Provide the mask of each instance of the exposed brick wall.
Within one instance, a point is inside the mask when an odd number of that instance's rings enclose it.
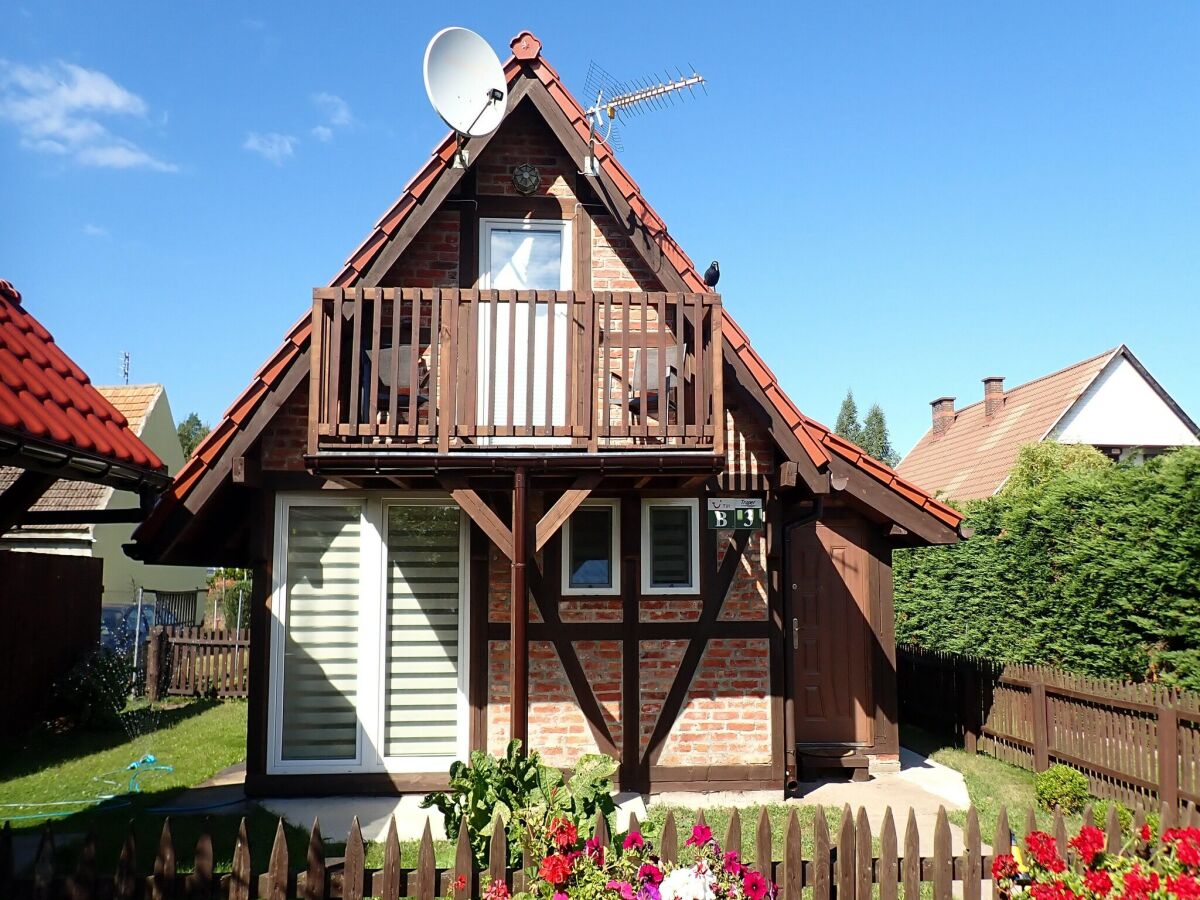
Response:
[[[577,167],[541,117],[527,106],[522,106],[513,114],[508,116],[475,165],[476,177],[476,192],[482,195],[521,196],[513,184],[512,173],[516,166],[527,163],[537,166],[541,183],[532,196],[553,196],[565,199],[575,199],[574,186]]]
[[[308,409],[308,389],[306,381],[300,385],[293,394],[280,408],[264,430],[261,440],[261,462],[264,470],[303,471],[305,467],[303,457],[307,451]]]
[[[459,214],[456,210],[442,209],[436,212],[408,246],[388,277],[387,284],[405,287],[459,287],[460,228]]]
[[[729,592],[719,618],[723,621],[750,620],[765,620],[768,614],[767,599],[767,569],[765,532],[751,532],[748,544],[739,563]],[[718,531],[717,535],[718,545],[718,558],[722,560],[728,546],[728,539],[733,536],[733,531]]]
[[[760,488],[762,476],[772,473],[774,468],[774,444],[765,425],[748,410],[729,402],[730,389],[726,388],[726,468],[722,477],[724,488],[731,490],[754,490]]]
[[[613,217],[607,214],[595,215],[592,230],[592,285],[594,290],[657,291],[663,289],[660,283],[634,248],[629,237],[624,234]]]
[[[640,732],[639,751],[644,753],[649,738],[657,722],[661,709],[681,663],[689,642],[685,640],[641,641],[639,652],[640,684]]]
[[[686,705],[666,741],[658,763],[664,766],[729,765],[769,764],[771,759],[769,668],[769,646],[767,640],[715,639],[709,642],[690,687]]]

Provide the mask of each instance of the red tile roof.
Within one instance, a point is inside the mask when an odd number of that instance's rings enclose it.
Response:
[[[725,337],[792,429],[816,467],[827,466],[832,452],[897,492],[950,527],[958,528],[962,515],[896,475],[891,469],[869,458],[861,449],[831,433],[829,429],[799,412],[735,322],[725,314]],[[140,530],[149,530],[190,493],[206,469],[261,400],[274,379],[266,379],[267,372],[277,377],[309,338],[310,325],[308,313],[293,328],[284,343],[218,425],[176,477],[175,484]],[[440,175],[449,168],[457,142],[452,132],[433,151],[430,158],[405,187],[399,198],[379,219],[370,234],[350,256],[330,286],[352,286],[364,275],[381,250],[423,199]],[[690,291],[704,292],[708,290],[690,258],[668,233],[664,222],[642,196],[639,187],[605,144],[597,141],[595,153],[600,164]],[[517,35],[510,44],[515,54],[503,66],[511,86],[524,69],[538,79],[584,140],[590,135],[584,109],[562,83],[557,72],[540,56],[541,42],[527,30]]]
[[[1005,482],[1021,448],[1027,444],[1041,442],[1123,347],[1119,347],[1006,391],[1001,406],[989,420],[982,400],[955,411],[953,422],[941,438],[934,437],[932,429],[928,430],[898,466],[904,475],[934,491],[958,500],[976,499],[992,496]]]
[[[22,305],[20,293],[7,281],[0,281],[0,429],[28,438],[55,444],[127,466],[156,470],[164,468],[162,461],[131,430],[126,419],[91,383],[87,375],[56,345],[52,336]]]

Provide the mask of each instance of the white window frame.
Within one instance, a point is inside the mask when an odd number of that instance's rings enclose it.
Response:
[[[620,521],[620,500],[616,498],[590,498],[583,501],[577,509],[603,507],[611,508],[611,567],[612,585],[606,588],[596,587],[578,587],[570,585],[570,546],[571,524],[574,517],[574,512],[562,526],[561,569],[561,593],[565,596],[615,596],[621,594]]]
[[[572,285],[572,259],[573,255],[572,224],[570,220],[500,218],[496,217],[485,217],[480,219],[479,248],[479,282],[482,289],[491,289],[491,246],[490,239],[492,230],[508,230],[541,231],[558,230],[561,235],[561,244],[560,277],[559,290],[570,290]]]
[[[284,654],[287,622],[287,552],[288,514],[292,507],[341,507],[360,506],[358,647],[360,662],[369,657],[370,630],[364,627],[362,607],[372,569],[365,552],[367,543],[363,537],[370,528],[366,503],[364,496],[328,492],[320,494],[277,494],[275,515],[273,580],[271,602],[271,632],[269,694],[268,774],[322,773],[327,774],[360,772],[364,770],[364,724],[361,713],[364,675],[360,667],[356,685],[356,705],[358,709],[355,756],[351,759],[324,760],[314,759],[283,759],[283,744]]]
[[[384,702],[384,654],[386,650],[386,507],[390,505],[456,505],[449,495],[437,492],[394,492],[337,491],[281,492],[276,496],[274,533],[268,704],[267,774],[336,774],[365,773],[427,774],[445,772],[454,757],[387,757],[383,755]],[[326,760],[286,760],[282,759],[283,681],[283,659],[286,631],[286,600],[287,512],[292,507],[360,505],[359,607],[356,754],[354,759]],[[469,755],[470,615],[470,531],[465,513],[460,509],[460,569],[458,707],[457,759],[466,761]]]
[[[700,503],[698,498],[667,497],[663,498],[646,497],[641,500],[641,594],[646,595],[694,595],[700,592],[699,574],[700,570],[700,523],[699,519]],[[687,585],[654,586],[651,581],[652,570],[650,516],[650,510],[655,507],[681,507],[690,509],[692,526],[690,535],[691,547],[691,582]]]

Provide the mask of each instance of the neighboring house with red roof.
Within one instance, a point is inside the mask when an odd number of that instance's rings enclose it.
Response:
[[[103,512],[67,507],[35,510],[30,509],[64,480],[125,492],[136,500],[133,510],[120,510],[119,517],[132,524],[171,480],[161,459],[135,433],[125,416],[91,384],[89,378],[56,344],[52,336],[26,308],[20,293],[7,281],[0,281],[0,464],[12,470],[0,491],[0,538],[20,525],[59,524],[96,521]],[[13,729],[31,721],[43,704],[53,681],[98,643],[102,565],[100,559],[17,552],[0,547],[0,685],[0,720]]]
[[[897,467],[897,472],[935,494],[961,501],[992,496],[1003,486],[1023,445],[1048,441],[1093,445],[1115,460],[1149,457],[1173,448],[1199,445],[1197,425],[1124,344],[1048,375],[1006,390],[1001,376],[983,378],[983,399],[956,411],[953,396],[933,400],[932,426]]]
[[[890,561],[893,548],[957,541],[961,516],[799,411],[606,145],[597,144],[598,175],[583,175],[588,133],[583,110],[542,55],[538,39],[526,31],[512,41],[507,117],[494,133],[465,141],[466,167],[454,167],[455,137],[448,135],[328,286],[316,289],[310,306],[189,461],[135,537],[134,553],[157,562],[250,566],[254,572],[247,789],[253,793],[423,792],[446,784],[447,765],[476,748],[499,751],[516,736],[558,766],[598,749],[619,759],[622,789],[781,788],[813,767],[895,768],[898,754]]]
[[[203,612],[201,593],[205,591],[206,573],[204,567],[154,566],[130,558],[122,548],[130,541],[135,522],[86,521],[102,511],[139,510],[139,496],[109,485],[61,478],[52,484],[31,508],[34,514],[79,511],[79,521],[18,526],[0,539],[0,549],[90,557],[104,560],[102,604],[109,605],[136,603],[138,587],[143,589],[145,603],[168,602],[186,624],[198,624]],[[124,416],[130,430],[162,461],[168,474],[176,473],[185,462],[165,389],[160,383],[135,385],[95,385],[96,391]],[[0,492],[13,483],[22,471],[14,467],[0,466]]]

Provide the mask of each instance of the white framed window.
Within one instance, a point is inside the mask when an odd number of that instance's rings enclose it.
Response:
[[[480,218],[480,287],[486,289],[509,290],[570,290],[572,282],[571,221],[567,220]]]
[[[577,508],[563,525],[562,542],[562,594],[566,596],[579,595],[619,595],[621,587],[621,568],[619,548],[619,519],[620,501],[616,499],[587,499]]]
[[[269,706],[268,773],[439,772],[468,755],[469,532],[463,512],[447,495],[428,493],[397,495],[342,491],[278,495],[276,511]]]
[[[643,594],[696,594],[699,590],[699,500],[695,498],[647,498],[642,500],[641,515],[641,589]]]

